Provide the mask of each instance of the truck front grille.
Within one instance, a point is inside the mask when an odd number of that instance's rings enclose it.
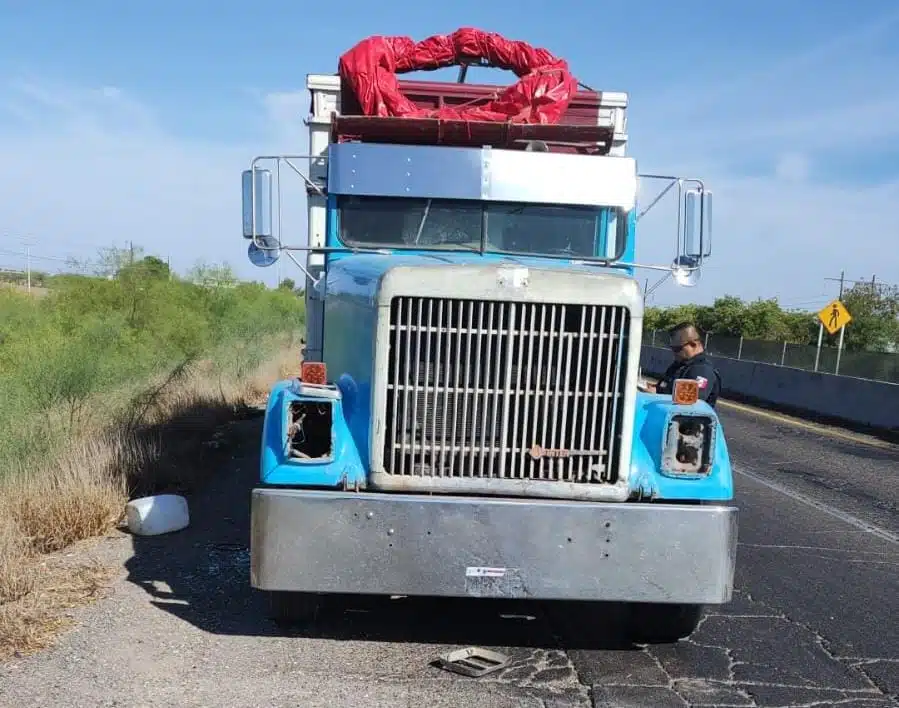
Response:
[[[388,474],[412,477],[492,478],[583,483],[614,483],[617,477],[629,318],[627,308],[615,306],[525,303],[397,296],[391,301],[384,467]]]

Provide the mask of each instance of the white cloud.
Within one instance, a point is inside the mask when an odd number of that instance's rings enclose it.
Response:
[[[894,245],[899,213],[899,182],[852,188],[794,180],[795,175],[747,178],[712,173],[707,176],[715,191],[713,255],[704,269],[701,284],[693,290],[664,286],[658,290],[657,301],[666,303],[707,302],[726,293],[748,298],[777,296],[783,304],[816,304],[806,302],[810,297],[819,297],[822,306],[828,298],[823,278],[837,276],[844,268],[849,278],[864,278],[876,273],[881,279],[893,282],[899,281],[899,253]],[[658,236],[660,224],[644,225],[643,241],[654,241],[638,251],[641,260],[660,261],[673,250],[673,238]],[[789,167],[796,171],[798,163]]]
[[[791,151],[813,151],[849,154],[874,150],[885,142],[899,140],[899,97],[883,88],[881,94],[860,101],[849,95],[844,101],[810,103],[799,101],[792,106],[785,106],[786,101],[771,101],[771,110],[767,106],[737,104],[702,119],[671,125],[670,130],[678,133],[683,144],[697,150],[709,152],[725,149],[742,153],[756,151],[760,152],[787,147]]]
[[[260,270],[247,263],[241,231],[239,175],[253,156],[270,151],[302,153],[307,149],[305,118],[309,108],[309,92],[285,90],[257,97],[269,127],[253,144],[217,144],[179,138],[164,129],[154,108],[119,86],[73,87],[32,79],[0,85],[0,188],[4,196],[0,251],[11,247],[4,237],[33,236],[35,253],[53,257],[71,254],[89,258],[98,247],[132,241],[164,257],[170,254],[176,269],[185,270],[197,260],[228,261],[244,276],[274,283],[276,269]],[[815,178],[834,142],[895,138],[899,104],[887,97],[869,96],[859,113],[865,120],[845,124],[853,106],[819,105],[784,117],[752,98],[748,81],[742,104],[729,107],[722,115],[742,114],[742,122],[709,118],[704,124],[668,123],[669,115],[635,107],[630,122],[632,144],[644,170],[661,168],[703,177],[715,191],[715,249],[698,288],[687,290],[666,284],[657,291],[657,302],[709,301],[725,292],[746,297],[779,295],[784,302],[800,302],[822,293],[824,278],[845,269],[848,277],[877,277],[899,282],[899,251],[894,246],[899,220],[899,181],[868,185],[830,184]],[[675,211],[669,197],[640,223],[637,259],[663,265],[674,255]],[[305,192],[301,181],[286,170],[284,224],[288,242],[303,243]],[[738,165],[749,158],[762,165],[746,171]],[[282,274],[300,279],[293,265],[286,263]],[[659,274],[638,270],[638,277],[654,281]],[[814,117],[821,119],[825,130],[815,130]]]
[[[899,24],[899,11],[895,9],[882,15],[842,30],[811,47],[800,47],[793,53],[769,59],[760,51],[747,66],[720,65],[712,61],[702,65],[704,81],[697,81],[695,72],[683,72],[685,83],[659,91],[653,103],[666,109],[666,118],[700,120],[705,116],[718,114],[722,109],[754,107],[758,116],[764,116],[765,122],[776,121],[783,108],[782,102],[802,94],[813,101],[804,107],[815,114],[815,99],[823,106],[852,102],[869,91],[885,89],[883,78],[895,73],[889,70],[890,59],[883,61],[883,55],[889,53],[896,40],[894,28]],[[855,90],[845,91],[847,84]]]
[[[0,168],[0,189],[3,195],[3,250],[8,252],[20,236],[32,239],[36,265],[51,268],[60,262],[40,258],[93,257],[98,248],[131,241],[164,258],[170,256],[174,268],[183,272],[197,261],[228,261],[247,276],[259,278],[264,273],[246,262],[246,244],[241,237],[240,174],[254,153],[252,146],[204,144],[198,141],[180,140],[164,132],[150,107],[118,87],[80,88],[22,81],[0,85],[0,152],[5,157]]]
[[[777,162],[775,170],[776,176],[781,180],[793,182],[800,182],[805,181],[809,174],[809,161],[804,155],[793,152],[783,155]]]
[[[274,126],[276,139],[284,145],[296,146],[294,149],[305,149],[308,142],[308,130],[304,123],[309,111],[309,93],[305,91],[285,91],[266,94],[263,98],[263,104],[270,123]]]
[[[846,269],[847,277],[864,278],[876,273],[884,281],[899,282],[899,251],[895,246],[899,221],[899,168],[890,156],[899,154],[899,106],[892,78],[899,70],[895,46],[899,12],[895,12],[838,35],[818,45],[741,73],[738,66],[713,67],[723,78],[674,87],[651,98],[651,106],[631,104],[630,133],[643,171],[663,171],[702,177],[716,194],[714,251],[698,287],[689,291],[665,284],[657,292],[657,303],[706,302],[726,292],[743,297],[776,296],[785,304],[822,305],[831,295],[824,280]],[[674,237],[662,229],[662,216],[643,222],[637,250],[641,261],[669,259]],[[672,232],[676,213],[671,203],[665,216]]]

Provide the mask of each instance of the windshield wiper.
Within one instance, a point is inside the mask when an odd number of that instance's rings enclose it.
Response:
[[[421,235],[427,219],[432,201],[430,198],[427,201],[416,235],[414,242],[415,244],[419,243]]]
[[[467,243],[455,242],[443,242],[441,243],[428,246],[424,246],[424,250],[431,250],[440,251],[457,249],[479,253],[481,247]]]

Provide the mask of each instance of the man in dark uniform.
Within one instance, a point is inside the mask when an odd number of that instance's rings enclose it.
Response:
[[[714,407],[721,391],[721,375],[708,359],[697,329],[690,323],[682,323],[669,330],[670,341],[669,347],[674,354],[675,360],[668,368],[654,390],[658,394],[672,394],[674,379],[697,379],[700,399]]]

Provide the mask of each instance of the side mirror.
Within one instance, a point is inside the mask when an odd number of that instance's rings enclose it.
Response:
[[[248,257],[252,264],[258,267],[269,267],[278,261],[280,257],[280,245],[274,237],[270,236],[257,236],[256,240],[252,241],[248,247]],[[257,245],[257,241],[261,243],[261,247]]]
[[[677,285],[683,287],[693,287],[698,283],[701,273],[700,269],[701,261],[698,257],[689,255],[681,255],[676,258],[672,265],[672,275]]]
[[[683,230],[680,235],[678,254],[671,267],[674,280],[681,287],[693,287],[698,283],[703,259],[711,255],[712,192],[700,189],[687,190],[683,196]]]
[[[702,197],[701,210],[703,230],[701,239],[703,247],[702,254],[703,258],[710,257],[712,253],[712,217],[713,193],[710,191],[704,191]]]
[[[711,256],[712,217],[712,191],[687,190],[684,196],[684,210],[683,251],[684,255],[695,257],[701,260]]]
[[[264,169],[250,169],[242,172],[242,200],[243,222],[243,236],[247,239],[258,239],[272,236],[272,174],[270,170]]]

